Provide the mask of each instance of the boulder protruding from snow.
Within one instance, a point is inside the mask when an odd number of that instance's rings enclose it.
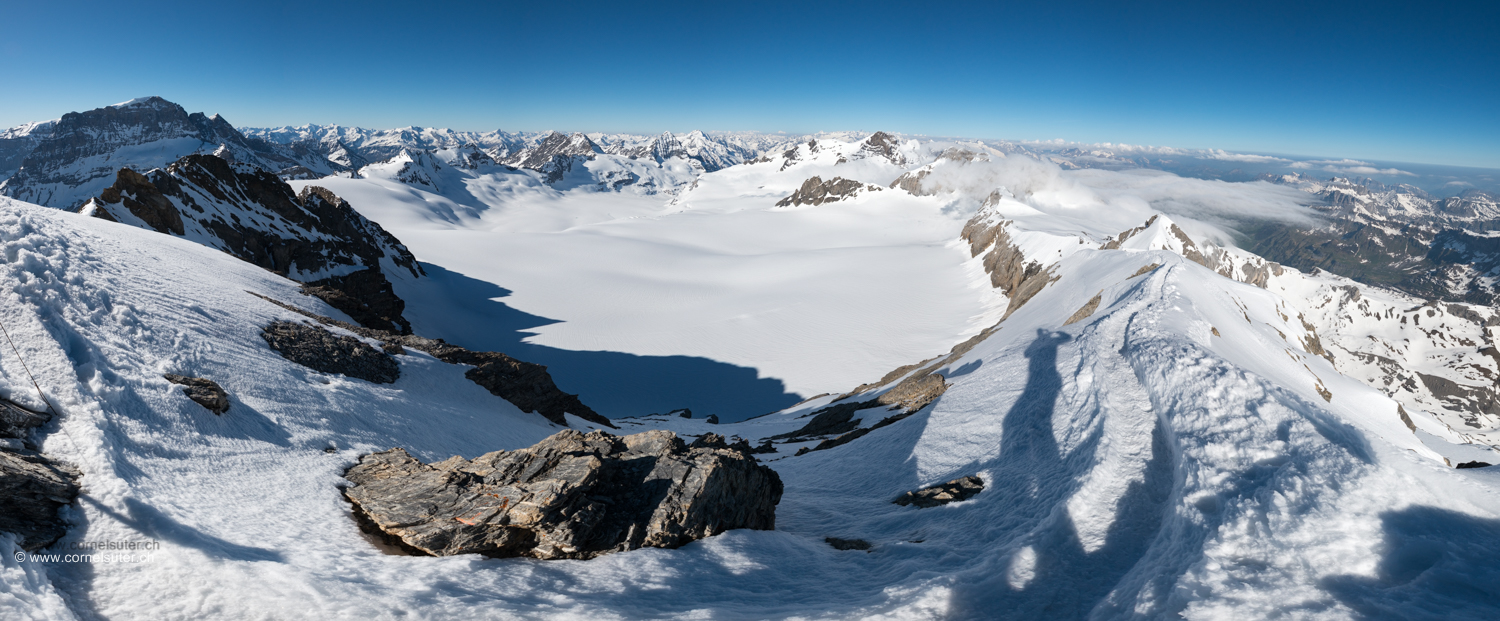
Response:
[[[57,513],[61,507],[72,503],[80,492],[78,471],[68,465],[51,460],[35,451],[36,445],[31,441],[34,430],[52,419],[48,413],[34,411],[0,398],[0,532],[15,535],[17,545],[28,551],[34,551],[52,544],[65,534],[67,525]]]
[[[222,415],[229,409],[230,405],[227,393],[219,384],[209,379],[172,374],[164,374],[163,378],[172,383],[184,386],[184,394],[191,400],[218,415]]]
[[[32,551],[51,545],[65,534],[67,525],[58,514],[59,509],[74,502],[79,494],[78,472],[63,464],[53,462],[34,452],[0,450],[0,533],[13,533],[20,548]]]
[[[394,383],[399,377],[399,365],[388,355],[355,337],[336,335],[322,327],[287,321],[277,321],[266,327],[261,335],[271,348],[290,361],[324,373],[335,373],[376,383]]]
[[[983,481],[977,476],[971,475],[940,484],[905,493],[891,502],[895,504],[904,506],[915,505],[920,508],[928,508],[966,500],[981,492],[984,487]]]
[[[582,559],[645,547],[673,548],[735,528],[775,529],[775,508],[782,494],[782,484],[776,472],[760,464],[740,446],[709,441],[688,448],[673,432],[656,430],[620,437],[597,431],[564,430],[527,449],[491,452],[469,461],[458,457],[426,465],[399,448],[364,456],[344,475],[353,485],[344,491],[363,527],[412,553],[440,556],[474,553],[495,557],[531,557],[541,559]]]
[[[966,500],[981,492],[984,487],[984,482],[977,476],[971,475],[940,484],[905,493],[891,502],[895,504],[905,506],[914,505],[920,508],[928,508]]]

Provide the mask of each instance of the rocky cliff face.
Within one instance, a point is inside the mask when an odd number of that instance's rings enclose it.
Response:
[[[25,158],[45,139],[50,136],[57,121],[47,121],[45,122],[31,123],[0,132],[0,178],[8,179],[20,168]]]
[[[0,193],[27,202],[68,209],[78,207],[111,184],[117,171],[124,167],[142,171],[165,166],[182,157],[193,153],[218,153],[221,157],[275,172],[295,168],[304,164],[260,141],[248,139],[221,117],[187,112],[180,106],[156,96],[82,112],[69,113],[47,128],[33,128],[29,135],[33,145],[24,157],[18,170],[0,185]],[[7,140],[6,150],[19,150],[25,141]]]
[[[425,465],[400,449],[366,455],[344,475],[353,485],[345,491],[363,525],[410,552],[436,556],[475,553],[496,557],[526,556],[542,559],[582,559],[645,547],[673,548],[735,528],[775,529],[775,507],[782,495],[782,484],[776,472],[757,463],[746,446],[729,446],[713,433],[687,447],[670,431],[652,431],[621,437],[596,431],[586,434],[567,429],[525,450],[491,452],[469,461],[458,457]]]
[[[509,165],[541,172],[548,183],[554,183],[581,161],[587,161],[602,153],[601,149],[586,136],[580,133],[569,135],[553,132],[534,147],[524,149],[505,159],[504,163]]]
[[[394,294],[387,276],[401,271],[417,278],[423,274],[415,258],[397,239],[328,190],[311,185],[298,194],[275,174],[230,162],[213,155],[189,155],[167,167],[142,173],[120,168],[114,183],[81,208],[83,213],[191,239],[309,285],[309,293],[315,293],[366,326],[409,332],[409,325],[401,315],[405,303]]]
[[[853,180],[837,177],[824,181],[818,175],[805,180],[801,187],[789,196],[776,203],[777,207],[789,207],[807,205],[817,205],[851,199],[862,193],[882,191],[881,187]]]
[[[904,166],[907,162],[906,156],[899,151],[900,141],[893,136],[882,131],[872,135],[862,143],[857,154],[864,157],[880,158],[898,166]]]

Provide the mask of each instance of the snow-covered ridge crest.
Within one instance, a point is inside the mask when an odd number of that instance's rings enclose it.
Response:
[[[1277,293],[1275,332],[1292,359],[1324,358],[1333,369],[1384,394],[1401,404],[1400,421],[1449,466],[1478,459],[1500,444],[1500,360],[1490,326],[1500,325],[1500,314],[1480,306],[1428,303],[1324,273],[1305,274],[1241,250],[1195,241],[1168,216],[1159,213],[1095,246],[1091,235],[1029,230],[1012,218],[1036,220],[1033,213],[1003,189],[994,191],[960,234],[975,258],[983,254],[983,264],[993,284],[1010,298],[1009,316],[1049,287],[1059,286],[1058,266],[1068,257],[1086,249],[1133,252],[1165,251],[1178,255],[1223,277]],[[1319,388],[1327,401],[1336,393]],[[1438,329],[1422,328],[1424,318]]]

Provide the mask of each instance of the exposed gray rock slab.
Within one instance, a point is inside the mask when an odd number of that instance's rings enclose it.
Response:
[[[399,377],[399,365],[387,354],[354,337],[335,335],[323,327],[279,320],[266,327],[261,335],[271,348],[288,360],[324,373],[336,373],[376,383],[394,383]]]
[[[726,446],[722,437],[710,433],[689,447],[671,432],[658,430],[620,437],[597,431],[586,434],[566,429],[525,450],[491,452],[469,461],[458,457],[426,465],[399,448],[365,456],[344,475],[352,484],[345,492],[362,524],[411,552],[439,556],[474,553],[497,557],[586,558],[644,547],[673,548],[735,528],[775,529],[775,507],[782,495],[782,483],[774,471],[756,462],[744,442]]]
[[[229,409],[230,403],[226,391],[214,381],[203,378],[191,377],[174,374],[164,374],[163,378],[172,383],[185,386],[184,393],[188,398],[218,415],[222,415]]]
[[[65,534],[67,525],[59,515],[59,509],[74,502],[80,491],[77,472],[64,465],[56,463],[29,451],[0,451],[0,531],[14,534],[20,547],[31,552],[52,544]]]
[[[29,410],[0,399],[0,438],[8,438],[23,439],[27,438],[31,430],[44,424],[52,418],[48,414]]]
[[[891,502],[904,506],[914,505],[920,508],[928,508],[969,499],[983,490],[984,484],[980,477],[971,475],[940,484],[905,493]]]

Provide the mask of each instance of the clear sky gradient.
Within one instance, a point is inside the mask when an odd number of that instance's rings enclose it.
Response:
[[[966,3],[952,2],[537,2],[528,3],[106,2],[48,3],[10,0],[0,4],[5,26],[0,42],[0,126],[12,126],[147,95],[161,95],[191,110],[222,114],[237,127],[338,123],[381,128],[415,125],[471,130],[687,131],[693,129],[805,132],[854,129],[965,137],[1113,142],[1500,168],[1500,2],[1105,2]]]

